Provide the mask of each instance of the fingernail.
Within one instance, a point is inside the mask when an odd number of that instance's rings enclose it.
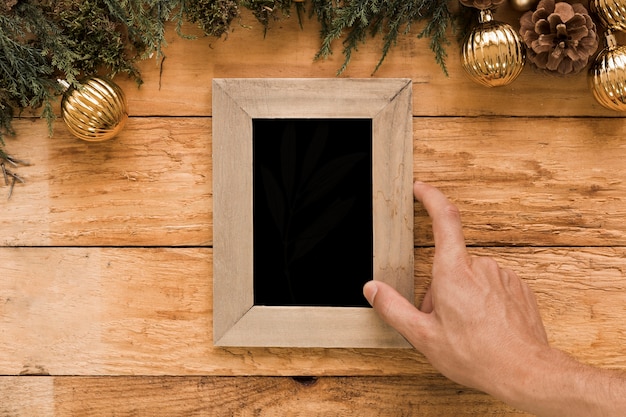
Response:
[[[370,305],[373,305],[378,289],[378,287],[375,282],[376,281],[371,280],[373,281],[369,281],[364,285],[363,289],[363,293]]]

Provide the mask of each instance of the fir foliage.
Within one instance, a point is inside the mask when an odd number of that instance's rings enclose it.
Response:
[[[391,49],[396,43],[399,36],[408,34],[415,23],[424,23],[423,27],[417,34],[418,38],[427,37],[431,39],[430,47],[443,71],[447,74],[445,63],[446,53],[445,47],[449,44],[446,34],[449,27],[453,25],[454,16],[448,8],[448,2],[439,0],[352,0],[335,9],[327,27],[322,30],[322,44],[316,58],[328,57],[332,52],[332,42],[344,36],[343,47],[344,63],[337,73],[340,74],[345,70],[350,61],[353,51],[357,51],[360,44],[366,42],[367,38],[382,35],[383,43],[381,57],[373,72],[376,72]],[[323,13],[328,13],[327,9],[323,9]]]
[[[261,24],[263,24],[266,32],[272,20],[276,20],[280,17],[279,12],[280,12],[285,16],[290,16],[292,0],[241,0],[241,5],[251,10],[253,14]]]
[[[220,1],[210,0],[187,0],[183,6],[186,15],[191,22],[197,24],[208,36],[220,37],[228,32],[231,23],[234,18],[238,16],[239,12],[238,4],[236,0],[224,0]]]
[[[467,24],[471,17],[466,13],[452,13],[448,8],[448,2],[440,0],[308,0],[304,3],[289,0],[0,0],[0,158],[3,154],[3,136],[14,134],[11,124],[12,119],[26,108],[39,109],[51,128],[54,119],[53,102],[63,92],[57,80],[61,78],[76,86],[80,78],[92,75],[108,75],[125,74],[141,84],[141,75],[136,65],[137,60],[153,57],[162,59],[165,45],[165,29],[167,22],[176,22],[178,35],[186,37],[181,30],[183,22],[188,21],[197,25],[207,36],[222,37],[228,33],[233,20],[238,16],[242,7],[249,9],[268,32],[274,20],[290,16],[294,7],[299,17],[306,10],[311,19],[315,18],[321,26],[321,44],[315,60],[329,56],[334,42],[342,38],[344,61],[338,72],[342,73],[346,68],[354,52],[370,37],[381,36],[383,41],[380,59],[373,71],[378,69],[400,36],[410,33],[415,25],[421,25],[414,34],[419,38],[430,38],[430,47],[444,72],[448,29],[457,27],[458,22]]]

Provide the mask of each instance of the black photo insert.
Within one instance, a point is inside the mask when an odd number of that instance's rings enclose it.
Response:
[[[372,153],[372,119],[253,119],[253,166],[254,304],[270,306],[330,306],[334,307],[369,306],[362,294],[362,285],[373,277]]]

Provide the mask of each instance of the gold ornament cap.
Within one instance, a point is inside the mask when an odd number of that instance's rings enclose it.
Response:
[[[90,77],[80,82],[80,86],[76,88],[70,87],[66,81],[60,80],[58,81],[67,88],[61,103],[61,111],[63,120],[71,133],[80,139],[93,142],[109,140],[116,136],[123,128],[128,118],[128,105],[123,90],[111,80],[100,77]]]

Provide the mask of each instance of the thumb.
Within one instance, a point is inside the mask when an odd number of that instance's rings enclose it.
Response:
[[[381,281],[368,281],[363,288],[363,294],[370,304],[382,319],[388,324],[394,328],[410,342],[415,347],[419,349],[423,345],[430,316],[420,311],[397,291],[389,285]]]

